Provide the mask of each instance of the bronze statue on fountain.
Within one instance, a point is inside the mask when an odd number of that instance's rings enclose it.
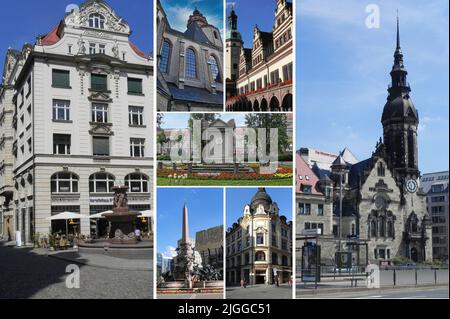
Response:
[[[114,205],[113,212],[112,214],[105,214],[104,216],[110,224],[109,242],[113,244],[136,244],[137,240],[135,236],[135,222],[141,213],[135,212],[131,212],[128,207],[128,198],[127,194],[128,188],[127,186],[117,186],[113,187],[114,195],[113,201]]]

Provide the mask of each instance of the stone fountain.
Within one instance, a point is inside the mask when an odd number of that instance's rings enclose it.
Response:
[[[137,219],[141,214],[137,212],[130,211],[128,205],[127,186],[117,186],[113,188],[114,193],[113,202],[114,206],[113,213],[103,215],[110,225],[109,239],[92,239],[79,243],[78,248],[80,253],[109,255],[108,256],[127,259],[153,259],[153,245],[152,241],[143,241],[139,242],[135,236],[135,223]]]
[[[120,244],[124,245],[137,244],[137,240],[134,233],[134,223],[141,213],[131,212],[128,207],[128,198],[127,194],[128,188],[127,186],[117,186],[113,187],[114,195],[114,206],[112,214],[106,214],[102,215],[110,222],[110,227],[109,242],[112,244]]]
[[[161,275],[164,279],[158,285],[158,293],[164,294],[179,293],[222,293],[224,288],[224,283],[218,272],[208,265],[204,268],[200,265],[196,263],[195,258],[194,250],[189,239],[188,212],[186,205],[184,205],[183,211],[182,234],[182,238],[177,249],[177,255],[174,259],[174,267],[172,271],[169,271]]]

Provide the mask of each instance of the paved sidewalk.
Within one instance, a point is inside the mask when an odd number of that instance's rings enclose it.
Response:
[[[15,248],[0,246],[0,299],[120,299],[151,299],[153,294],[153,276],[151,271],[111,269],[79,264],[79,271],[80,287],[72,289],[65,284],[72,272],[68,266],[75,263],[58,258],[49,258],[44,250],[35,250],[28,248]]]
[[[128,270],[132,271],[136,270],[145,271],[153,271],[153,253],[150,258],[143,260],[130,260],[112,257],[110,256],[95,254],[81,254],[74,250],[70,251],[60,252],[47,253],[49,257],[55,258],[75,263],[101,268],[111,269]]]
[[[238,287],[227,287],[226,294],[227,299],[293,299],[292,287],[286,284],[285,284],[278,287],[273,285],[261,285],[247,286],[246,288]]]

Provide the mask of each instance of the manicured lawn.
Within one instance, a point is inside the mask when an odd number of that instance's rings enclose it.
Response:
[[[281,179],[253,180],[252,179],[246,180],[224,180],[206,179],[208,180],[200,179],[189,179],[180,181],[176,183],[168,178],[162,177],[157,177],[157,186],[292,186],[293,182],[292,178],[285,179]]]

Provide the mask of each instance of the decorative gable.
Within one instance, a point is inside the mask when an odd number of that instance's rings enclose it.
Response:
[[[71,26],[77,28],[85,28],[101,30],[119,33],[130,34],[130,28],[127,22],[120,17],[105,3],[97,1],[88,1],[78,10],[73,10],[65,19],[66,26]],[[99,15],[101,24],[92,24],[93,15]]]

